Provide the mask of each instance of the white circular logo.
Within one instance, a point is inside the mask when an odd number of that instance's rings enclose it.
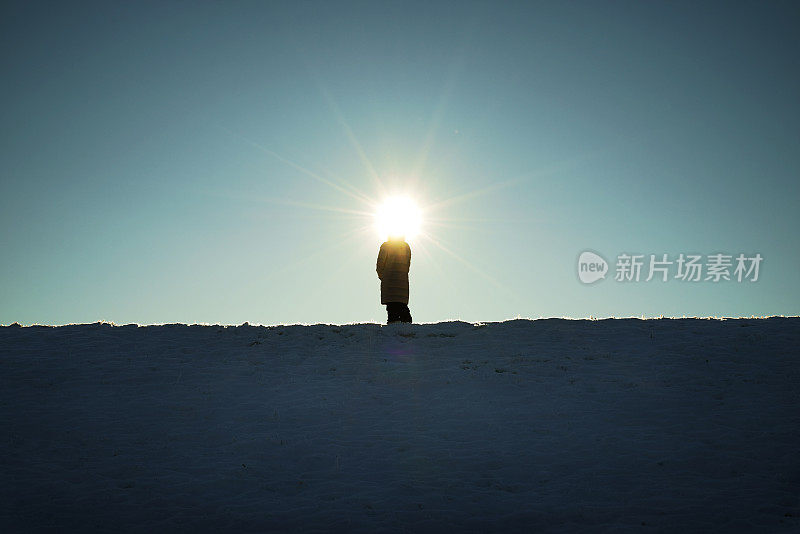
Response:
[[[593,252],[585,251],[580,254],[578,261],[578,275],[581,282],[585,284],[590,284],[604,278],[608,270],[608,265],[604,258]]]

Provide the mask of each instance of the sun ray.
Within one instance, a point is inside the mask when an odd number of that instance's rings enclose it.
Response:
[[[361,215],[338,214],[326,211],[318,214],[314,213],[294,213],[290,214],[282,213],[259,213],[257,218],[264,219],[271,219],[278,218],[286,220],[314,220],[318,221],[322,220],[327,221],[363,221],[367,218]]]
[[[285,264],[280,268],[270,272],[265,275],[265,280],[282,274],[288,271],[293,271],[304,264],[321,256],[327,256],[334,250],[342,247],[357,238],[362,240],[369,234],[370,226],[366,225],[359,227],[353,228],[345,232],[335,239],[330,239],[326,240],[332,243],[326,247],[315,251],[290,263]]]
[[[426,211],[432,211],[474,198],[502,188],[517,184],[522,181],[523,177],[519,177],[500,182],[496,182],[487,186],[458,195],[433,204],[427,205],[423,208]]]
[[[362,261],[371,254],[374,249],[373,243],[365,238],[359,243],[361,244],[355,248],[359,251],[356,253],[346,255],[346,259],[334,270],[327,268],[324,272],[328,273],[323,280],[331,280],[335,281],[340,279],[339,275],[348,267],[352,265],[356,262]],[[331,284],[323,284],[323,286],[327,286]],[[365,228],[365,233],[369,232]]]
[[[268,154],[295,169],[329,186],[342,193],[358,200],[368,205],[374,204],[374,201],[364,194],[359,191],[353,186],[348,184],[348,187],[352,188],[355,192],[352,192],[340,184],[325,178],[295,162],[265,147],[260,144],[230,130],[230,129],[223,127],[227,132],[263,152]]]
[[[218,197],[251,202],[256,202],[276,204],[299,207],[323,211],[335,212],[345,214],[356,216],[359,218],[370,218],[374,215],[372,212],[356,210],[332,206],[295,201],[288,199],[282,199],[256,195],[250,195],[227,193],[222,193],[218,191],[210,190],[205,193],[211,195]]]
[[[425,222],[426,226],[433,227],[455,229],[462,229],[470,231],[493,231],[492,226],[502,225],[506,226],[511,225],[542,223],[537,219],[532,217],[498,218],[436,218],[426,217]]]
[[[413,169],[412,176],[416,177],[422,175],[437,132],[440,126],[458,77],[465,64],[465,59],[463,55],[451,64],[445,83],[444,83],[435,109],[432,114],[428,130]]]
[[[426,222],[472,222],[484,224],[485,223],[498,223],[505,224],[525,221],[527,222],[531,219],[521,218],[487,218],[465,217],[428,217],[425,218]]]
[[[416,249],[420,250],[423,257],[432,265],[439,276],[449,287],[453,294],[457,294],[457,289],[453,283],[452,277],[445,274],[444,270],[431,252],[427,248],[422,240],[414,244]]]
[[[472,232],[481,231],[486,231],[487,229],[485,225],[456,224],[451,222],[446,222],[432,221],[426,220],[426,226],[432,226],[442,228],[452,229],[459,230],[464,230]]]
[[[374,167],[366,155],[363,149],[332,96],[325,87],[319,84],[319,88],[324,98],[328,104],[347,137],[376,186],[381,196],[386,196],[386,188]]]
[[[332,176],[330,172],[323,170],[322,173],[330,180],[340,184],[344,187],[349,188],[353,193],[353,194],[357,195],[361,202],[369,206],[375,205],[378,201],[365,193],[361,191],[353,185],[346,181],[342,180],[337,180]]]
[[[281,204],[298,207],[302,207],[310,209],[335,212],[356,215],[360,217],[371,217],[372,213],[369,212],[337,207],[290,200],[275,199],[266,197],[256,197],[251,200],[253,200],[277,204]]]
[[[513,292],[494,278],[483,271],[442,244],[440,240],[435,239],[432,235],[426,232],[421,232],[420,235],[431,242],[442,250],[456,259],[492,283],[494,286],[512,296],[514,296]]]
[[[588,160],[603,154],[609,151],[605,148],[601,148],[584,152],[578,155],[558,161],[535,171],[522,174],[510,179],[490,184],[484,187],[463,193],[423,207],[425,211],[434,211],[455,204],[469,200],[502,188],[511,186],[528,181],[564,172],[565,171],[577,168]]]

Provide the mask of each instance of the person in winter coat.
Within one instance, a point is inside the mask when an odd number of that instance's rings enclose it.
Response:
[[[405,241],[404,236],[390,236],[388,240],[381,245],[377,258],[376,271],[381,283],[381,304],[386,304],[387,314],[387,324],[395,322],[412,322],[410,311],[407,305],[409,300],[409,287],[408,274],[410,266],[411,254],[410,246]]]

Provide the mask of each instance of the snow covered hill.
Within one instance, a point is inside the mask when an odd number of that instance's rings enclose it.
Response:
[[[342,531],[476,531],[583,532],[590,531],[797,532],[800,527],[800,317],[762,319],[704,319],[518,320],[485,324],[453,323],[384,326],[373,324],[253,327],[167,325],[142,327],[104,324],[0,328],[0,531]]]

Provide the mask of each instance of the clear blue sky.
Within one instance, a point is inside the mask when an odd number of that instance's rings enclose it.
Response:
[[[284,2],[101,2],[4,2],[0,32],[2,61],[0,155],[0,323],[138,322],[295,323],[384,321],[374,263],[380,241],[368,216],[372,208],[357,197],[379,201],[388,193],[405,191],[425,208],[424,236],[412,241],[411,308],[415,321],[493,321],[516,317],[729,316],[800,313],[798,230],[800,226],[800,9],[795,2]],[[617,282],[612,275],[590,286],[577,280],[577,257],[584,249],[599,252],[613,267],[618,254],[762,254],[758,282]]]

